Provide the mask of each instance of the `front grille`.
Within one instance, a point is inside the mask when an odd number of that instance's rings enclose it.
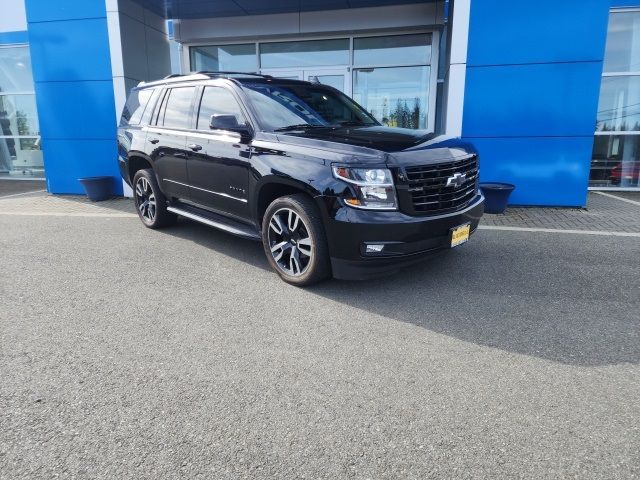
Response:
[[[415,212],[429,214],[445,213],[461,209],[468,205],[476,195],[478,171],[477,155],[452,162],[405,168],[409,184],[409,191]],[[467,175],[459,186],[446,186],[448,179],[457,173]]]

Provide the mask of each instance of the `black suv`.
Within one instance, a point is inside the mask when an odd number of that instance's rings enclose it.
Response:
[[[189,75],[173,75],[159,81],[141,84],[132,91],[123,112],[118,133],[119,164],[122,176],[132,188],[139,217],[148,228],[159,228],[174,222],[178,215],[263,243],[268,262],[286,282],[305,286],[326,278],[359,279],[392,272],[435,251],[454,247],[467,241],[476,228],[483,213],[483,198],[478,189],[478,158],[473,148],[457,139],[443,139],[422,131],[385,127],[347,96],[330,86],[253,74],[228,72],[201,72]]]

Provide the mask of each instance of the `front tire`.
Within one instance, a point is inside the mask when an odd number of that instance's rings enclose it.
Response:
[[[263,218],[262,237],[265,253],[271,266],[285,282],[298,286],[304,286],[319,282],[329,277],[331,273],[329,254],[323,224],[317,207],[311,198],[303,194],[295,194],[276,199],[268,207]]]
[[[152,169],[141,169],[136,172],[133,181],[133,192],[136,209],[140,219],[146,227],[153,229],[161,228],[175,223],[177,216],[167,210],[167,199],[160,189]]]

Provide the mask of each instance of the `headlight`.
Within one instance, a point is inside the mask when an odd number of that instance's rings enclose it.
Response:
[[[351,184],[356,193],[356,197],[344,199],[347,204],[357,208],[383,210],[397,210],[396,194],[391,173],[388,169],[371,169],[340,167],[333,167],[333,172],[335,177]]]

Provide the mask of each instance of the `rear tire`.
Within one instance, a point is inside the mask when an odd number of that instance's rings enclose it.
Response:
[[[310,197],[304,194],[295,194],[278,198],[271,203],[267,209],[263,218],[262,237],[265,253],[271,266],[285,282],[298,286],[304,286],[319,282],[331,276],[330,260],[323,223],[318,208]]]
[[[152,169],[141,169],[135,173],[133,181],[133,189],[134,201],[138,215],[145,226],[152,229],[158,229],[175,223],[177,216],[167,210],[167,199],[160,189],[154,173]]]

